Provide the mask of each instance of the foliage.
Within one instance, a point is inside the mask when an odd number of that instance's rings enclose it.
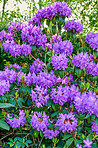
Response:
[[[4,30],[0,32],[1,37],[0,40],[0,51],[1,55],[0,76],[0,127],[1,133],[0,146],[7,148],[11,147],[16,148],[32,147],[45,148],[73,148],[86,146],[93,148],[98,148],[98,80],[98,52],[97,41],[98,33],[91,33],[85,38],[82,33],[82,25],[73,21],[71,28],[66,30],[65,23],[71,12],[69,7],[70,6],[63,2],[59,3],[56,2],[50,5],[45,9],[42,1],[38,1],[41,6],[41,10],[35,13],[34,17],[29,20],[28,24],[16,23],[13,22]],[[45,5],[47,5],[49,1],[46,1]]]

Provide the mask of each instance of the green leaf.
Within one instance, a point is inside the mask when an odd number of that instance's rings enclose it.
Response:
[[[20,108],[21,107],[22,109],[22,102],[19,100],[17,100],[17,102]]]
[[[67,140],[65,146],[69,147],[72,143],[74,139],[72,138],[71,138]]]
[[[72,137],[71,134],[68,133],[64,135],[62,140],[65,140],[69,138],[70,137]]]
[[[96,124],[98,124],[98,118],[97,116],[95,120]]]
[[[6,130],[10,130],[10,128],[8,124],[4,121],[0,120],[0,127]]]
[[[25,141],[28,143],[32,143],[32,141],[30,140]]]
[[[6,108],[13,107],[15,106],[9,103],[0,103],[0,108]]]

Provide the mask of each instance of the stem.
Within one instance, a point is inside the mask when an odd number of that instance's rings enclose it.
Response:
[[[35,146],[37,146],[35,142],[34,134],[33,136],[32,134],[33,141]]]
[[[40,146],[44,137],[45,136],[43,136],[40,142],[38,147],[40,148]]]
[[[5,7],[7,0],[3,0],[3,5],[2,16],[1,23],[2,21],[4,16],[5,8]]]
[[[41,65],[41,64],[33,55],[29,54],[29,55]]]

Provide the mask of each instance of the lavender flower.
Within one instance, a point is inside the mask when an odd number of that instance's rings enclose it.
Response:
[[[8,116],[7,121],[8,125],[9,123],[12,128],[18,128],[16,127],[20,128],[21,124],[23,126],[25,122],[26,118],[25,120],[25,114],[23,110],[19,110],[19,118],[15,118],[15,116],[13,119],[13,116]]]
[[[4,80],[0,80],[0,96],[4,96],[4,93],[8,92],[10,89],[10,85],[9,81]]]
[[[40,113],[35,112],[34,115],[31,115],[31,126],[35,129],[37,129],[37,131],[41,131],[39,130],[43,131],[47,130],[47,126],[49,125],[48,122],[50,122],[49,116],[46,115],[44,111],[42,116]]]
[[[83,24],[78,22],[76,22],[73,20],[71,21],[67,21],[69,22],[65,23],[65,27],[64,25],[65,30],[73,30],[74,28],[75,31],[80,33],[83,29]]]
[[[98,51],[98,33],[95,33],[91,32],[87,34],[86,39],[87,43],[90,44],[91,48],[93,48],[93,50],[97,49]]]
[[[56,138],[59,133],[59,131],[57,130],[54,131],[51,129],[52,130],[48,129],[43,132],[44,136],[49,138],[50,139],[54,138],[55,136]]]
[[[39,86],[36,86],[36,88],[34,89],[35,91],[31,90],[32,94],[31,94],[31,97],[33,102],[34,101],[36,106],[37,106],[37,108],[44,106],[47,103],[47,100],[49,99],[49,95],[47,95],[47,89],[44,89],[45,88],[39,87]],[[36,92],[35,91],[36,91]]]
[[[89,63],[89,57],[87,53],[86,52],[83,56],[83,52],[79,53],[78,55],[74,56],[73,57],[72,62],[74,65],[75,66],[80,67],[82,70],[84,66],[85,68]]]
[[[52,43],[56,43],[62,41],[62,39],[60,35],[55,34],[55,35],[52,36],[50,40],[51,45]]]
[[[54,43],[53,48],[53,49],[55,52],[55,54],[59,53],[63,53],[67,55],[71,54],[73,51],[73,46],[71,42],[69,40],[68,43],[65,39],[65,41],[61,41],[57,43]]]
[[[62,105],[68,101],[69,94],[70,90],[69,92],[69,86],[61,87],[63,86],[57,86],[57,91],[56,88],[52,88],[51,95],[50,93],[51,99],[52,99],[54,103],[60,103],[58,104]]]
[[[32,64],[31,66],[30,64],[30,71],[32,75],[33,72],[37,74],[38,73],[43,69],[44,65],[43,66],[44,63],[41,59],[40,61],[38,57]]]
[[[82,148],[81,145],[77,144],[77,148]]]
[[[47,72],[41,72],[37,74],[39,75],[35,76],[34,72],[33,75],[34,75],[33,80],[33,84],[35,84],[42,87],[47,88],[49,88],[54,85],[57,79],[57,77],[55,76],[53,71],[52,70],[50,74]]]
[[[98,134],[98,124],[95,123],[97,122],[93,122],[92,124],[92,128],[91,126],[93,133],[94,131],[97,136]]]
[[[60,54],[59,56],[55,55],[52,56],[51,61],[52,64],[54,69],[57,70],[63,70],[61,69],[65,70],[67,67],[68,59],[67,59],[65,54]]]
[[[12,57],[13,55],[16,59],[17,56],[20,56],[24,54],[26,56],[31,53],[32,49],[33,48],[29,47],[31,46],[24,43],[22,45],[18,44],[14,44],[16,43],[13,41],[11,41],[11,42],[7,40],[7,41],[3,43],[3,47],[6,52],[7,52],[8,50],[11,55]]]
[[[63,133],[67,131],[68,132],[73,132],[71,131],[75,130],[76,127],[78,123],[77,119],[75,119],[73,113],[71,112],[68,114],[64,114],[64,115],[61,113],[58,120],[57,121],[55,125],[55,127],[59,126],[59,130],[58,128],[59,132],[61,130]]]
[[[51,6],[50,3],[47,7],[42,9],[43,10],[38,10],[35,14],[35,16],[30,20],[29,20],[28,24],[30,25],[31,24],[35,25],[36,24],[41,25],[42,23],[42,19],[46,19],[49,20],[53,18],[56,14],[66,17],[69,17],[71,14],[71,10],[68,6],[66,2],[54,2]]]
[[[92,143],[92,141],[89,141],[89,139],[85,140],[83,140],[83,141],[85,145],[84,144],[83,148],[85,147],[90,148]]]

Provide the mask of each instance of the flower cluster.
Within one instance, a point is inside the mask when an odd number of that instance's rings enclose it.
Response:
[[[40,45],[44,46],[46,44],[47,40],[46,35],[45,34],[41,35],[41,28],[38,26],[34,26],[31,24],[29,25],[27,25],[23,26],[21,36],[22,40],[30,44],[39,46]]]
[[[0,80],[0,96],[4,96],[4,93],[8,92],[10,88],[10,84],[9,81],[4,80]]]
[[[13,68],[17,70],[18,70],[22,67],[20,66],[19,65],[15,63],[16,64],[10,64],[7,66],[5,66],[5,69],[9,68]]]
[[[54,34],[56,35],[53,35],[50,39],[50,43],[52,44],[53,43],[57,43],[61,41],[62,41],[62,39],[60,35]]]
[[[8,116],[7,121],[8,124],[13,128],[18,128],[16,127],[20,128],[21,124],[23,126],[25,122],[25,114],[23,110],[19,110],[19,118],[16,118],[12,116]]]
[[[93,122],[92,125],[91,129],[92,127],[92,131],[94,131],[97,136],[98,134],[98,124],[95,123],[97,122]]]
[[[9,81],[9,83],[14,83],[12,82],[16,81],[17,75],[17,71],[16,73],[13,69],[9,70],[7,67],[5,70],[6,71],[0,71],[0,81],[3,80]]]
[[[85,141],[84,139],[83,142],[85,145],[83,147],[84,148],[84,147],[89,148],[91,147],[92,141],[89,141],[88,137]],[[77,148],[82,148],[82,147],[81,145],[77,144]]]
[[[58,104],[62,105],[68,101],[69,93],[70,93],[69,88],[69,86],[61,87],[63,86],[57,86],[57,91],[56,88],[52,88],[51,95],[50,93],[51,99],[52,99],[54,103],[60,103]]]
[[[57,121],[55,125],[56,128],[58,125],[59,129],[57,130],[61,130],[63,133],[67,131],[68,132],[73,132],[71,131],[75,130],[76,126],[78,125],[78,121],[77,120],[74,116],[72,112],[68,113],[70,114],[63,114],[61,113],[58,120]]]
[[[83,29],[83,24],[78,22],[76,22],[73,20],[71,21],[66,22],[64,27],[66,31],[67,30],[68,31],[69,30],[73,30],[74,28],[75,31],[80,33]]]
[[[11,55],[12,57],[13,55],[16,59],[17,56],[20,56],[24,54],[26,56],[31,53],[32,49],[30,45],[28,45],[25,43],[21,44],[23,45],[17,44],[16,45],[14,41],[11,41],[11,42],[7,40],[8,41],[3,42],[3,49],[7,52],[8,50]]]
[[[83,56],[83,52],[79,53],[78,55],[74,56],[73,57],[72,62],[74,65],[75,66],[80,67],[82,70],[85,66],[86,68],[86,73],[88,74],[92,74],[94,76],[98,75],[98,62],[96,65],[93,61],[89,62],[90,60],[89,61],[89,56],[86,52]],[[90,56],[91,58],[91,55]]]
[[[74,98],[74,102],[73,100],[74,104],[74,105],[78,113],[82,112],[81,113],[83,114],[85,112],[89,113],[90,115],[95,114],[98,118],[98,108],[97,110],[98,102],[98,98],[97,100],[98,97],[94,92],[90,91],[89,92],[85,93],[87,92],[83,92],[82,94],[77,94]]]
[[[68,61],[68,57],[67,59],[65,54],[60,54],[59,56],[55,55],[52,56],[51,61],[52,64],[54,69],[57,70],[63,70],[61,69],[65,70],[68,66],[67,65]]]
[[[31,74],[34,73],[38,74],[36,73],[38,73],[43,69],[44,65],[43,66],[44,62],[38,58],[31,64],[33,65],[30,65],[30,70]]]
[[[54,85],[57,79],[57,77],[55,76],[53,71],[52,70],[50,74],[47,72],[42,72],[38,73],[37,77],[34,73],[33,75],[35,76],[31,78],[33,78],[33,84],[35,84],[42,87],[47,88],[49,88]]]
[[[62,41],[55,43],[54,42],[53,49],[55,52],[55,54],[60,53],[62,54],[63,53],[67,55],[70,55],[73,51],[73,46],[71,42],[69,40],[68,42],[65,40],[66,41]]]
[[[89,56],[86,52],[83,56],[83,52],[79,53],[78,55],[74,56],[73,57],[72,62],[74,65],[75,66],[80,67],[82,70],[84,66],[85,67],[88,65],[89,61]]]
[[[45,88],[39,87],[39,86],[36,86],[36,88],[34,88],[35,91],[31,90],[31,92],[32,94],[31,94],[31,97],[33,102],[34,101],[37,108],[44,106],[47,103],[47,100],[49,99],[49,95],[47,95],[47,89],[44,89]],[[35,91],[37,91],[35,92]]]
[[[93,50],[97,49],[98,51],[98,33],[95,33],[91,32],[87,34],[86,39],[87,43],[90,44],[91,48],[93,48]]]
[[[17,31],[21,30],[21,25],[18,21],[18,23],[14,22],[12,22],[10,26],[9,24],[8,31],[11,33],[15,33],[13,32]]]
[[[42,9],[43,10],[38,10],[35,14],[35,16],[30,20],[29,21],[29,25],[32,24],[36,24],[40,25],[42,23],[42,19],[46,19],[49,20],[53,18],[56,14],[66,17],[69,17],[71,14],[71,10],[68,6],[66,2],[54,2],[51,6],[50,3],[47,7]]]
[[[10,33],[6,33],[3,29],[0,33],[0,42],[3,41],[8,40],[12,41],[13,39],[12,34]]]

